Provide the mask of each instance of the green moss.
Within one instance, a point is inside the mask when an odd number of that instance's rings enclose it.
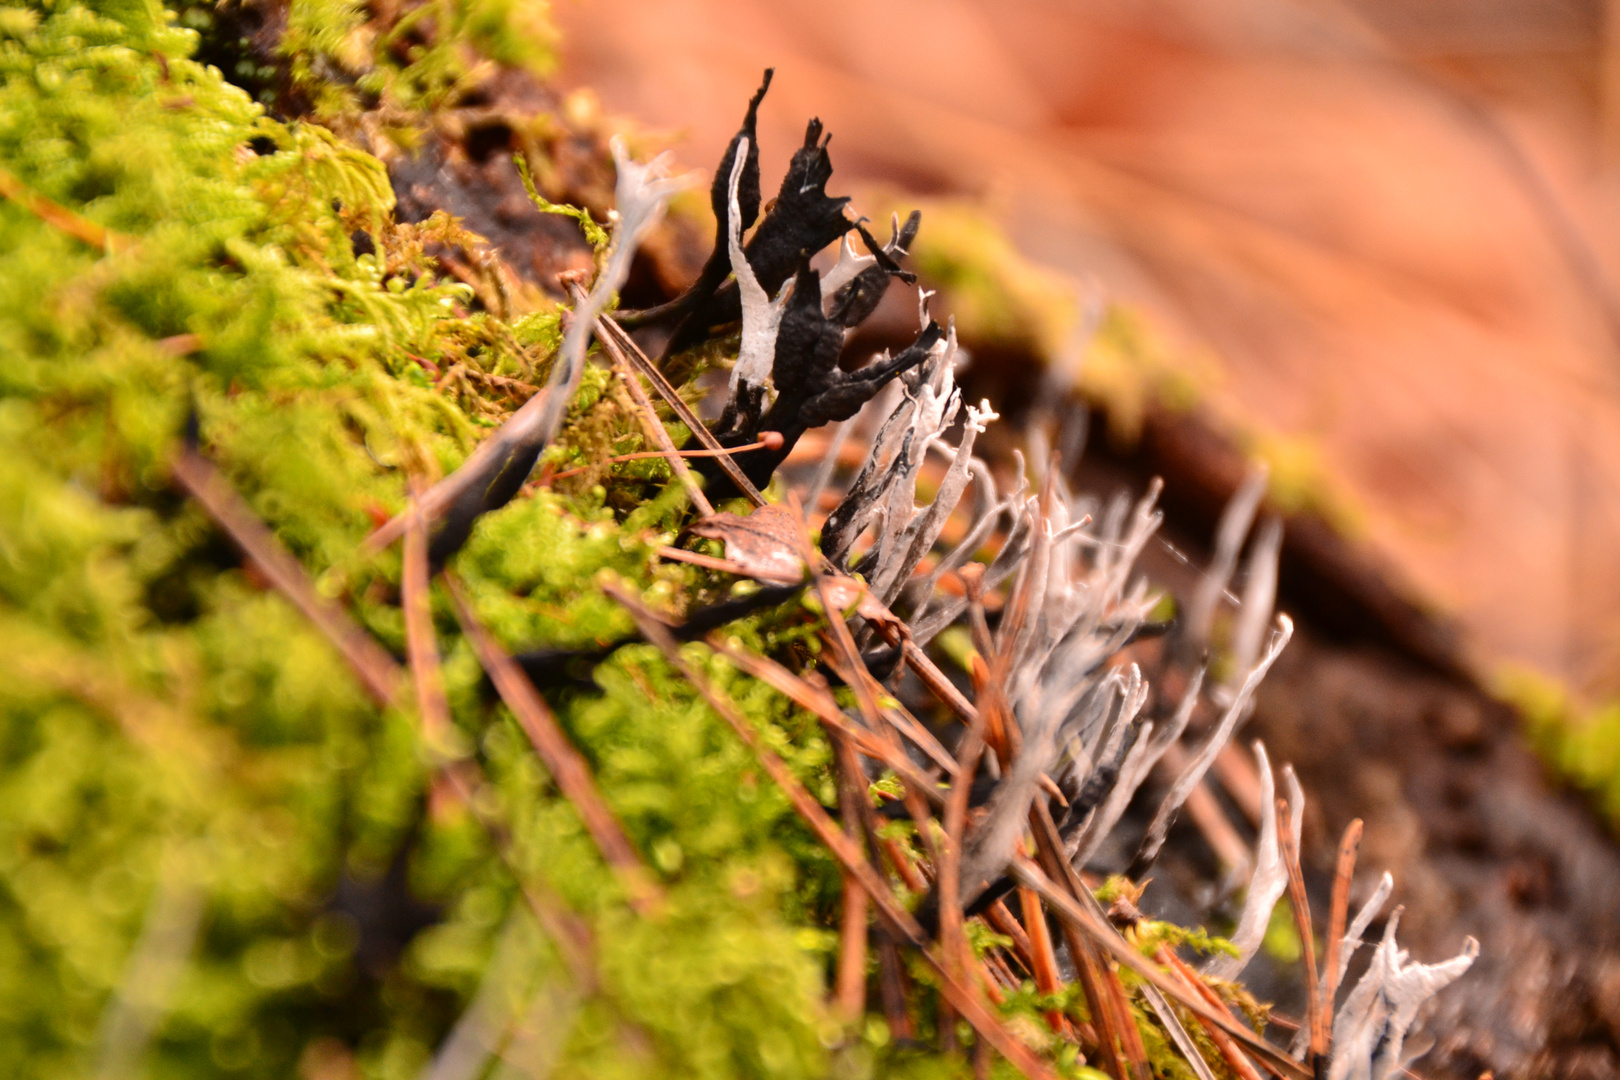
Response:
[[[1562,683],[1527,668],[1510,665],[1497,672],[1493,689],[1497,696],[1517,708],[1530,741],[1551,767],[1569,782],[1589,793],[1615,829],[1620,829],[1620,701],[1607,701],[1591,707],[1581,705]]]
[[[1308,514],[1325,522],[1341,535],[1351,539],[1360,539],[1366,532],[1366,513],[1364,507],[1335,478],[1315,441],[1305,436],[1289,436],[1254,428],[1241,441],[1253,459],[1266,465],[1270,479],[1267,495],[1268,504],[1283,514]]]
[[[1266,953],[1280,964],[1291,965],[1299,962],[1303,954],[1303,944],[1290,899],[1284,896],[1273,908],[1261,946]]]
[[[912,258],[926,287],[938,289],[964,340],[974,347],[1024,352],[1050,364],[1071,365],[1078,393],[1103,410],[1110,440],[1124,451],[1135,446],[1150,410],[1187,411],[1203,401],[1222,376],[1218,359],[1206,351],[1175,342],[1142,310],[1127,304],[1109,302],[1091,336],[1081,341],[1080,287],[1057,272],[1026,259],[982,207],[958,200],[924,201],[924,232]],[[1361,534],[1365,515],[1354,498],[1335,480],[1313,443],[1247,424],[1237,431],[1238,442],[1255,461],[1265,463],[1271,471],[1270,503],[1282,513],[1316,515],[1347,537]]]
[[[1190,408],[1202,398],[1216,377],[1213,361],[1187,349],[1175,347],[1144,314],[1123,305],[1110,304],[1083,354],[1078,358],[1080,391],[1105,408],[1110,438],[1119,446],[1131,447],[1139,437],[1149,408],[1157,406],[1178,410]]]
[[[92,1072],[114,1002],[140,978],[138,945],[170,894],[197,897],[196,936],[177,942],[179,971],[143,1060],[153,1075],[289,1076],[323,1055],[351,1053],[363,1076],[413,1076],[487,976],[499,941],[532,957],[514,1009],[561,977],[556,957],[515,910],[516,884],[470,813],[433,782],[411,717],[378,712],[306,620],[248,573],[197,507],[176,497],[165,474],[187,411],[198,411],[204,448],[331,595],[344,599],[389,647],[402,648],[395,555],[366,563],[355,552],[377,515],[400,508],[404,471],[449,471],[515,403],[485,389],[477,374],[531,375],[557,339],[556,313],[471,314],[468,287],[438,279],[425,243],[472,244],[447,217],[399,227],[383,166],[318,125],[275,122],[247,94],[189,57],[197,38],[152,6],[62,6],[0,9],[0,167],[28,190],[125,239],[108,255],[10,200],[0,203],[0,455],[0,641],[16,658],[0,691],[0,1017],[0,1060],[7,1075],[64,1077]],[[658,924],[632,919],[569,803],[557,796],[510,717],[486,702],[475,660],[458,644],[444,663],[462,743],[485,762],[523,874],[557,892],[593,927],[602,986],[575,1003],[559,1036],[558,1075],[822,1075],[828,1066],[822,990],[825,941],[802,933],[827,923],[838,876],[736,739],[648,649],[627,649],[598,672],[602,692],[563,702],[561,721],[585,749],[614,810],[667,880],[670,914]],[[588,645],[627,632],[630,623],[594,584],[611,571],[663,608],[688,603],[690,575],[649,555],[672,507],[650,503],[631,530],[604,504],[617,489],[646,491],[654,470],[627,468],[598,475],[596,489],[526,499],[482,523],[457,564],[480,615],[509,645]],[[444,42],[376,68],[320,108],[334,116],[366,92],[405,110],[453,97],[464,56]],[[722,664],[710,664],[816,790],[826,788],[827,746],[805,718]],[[355,8],[293,6],[288,43],[301,79],[364,38]],[[509,7],[444,3],[415,15],[502,62]],[[596,380],[581,391],[595,427],[570,427],[562,458],[633,429]],[[429,920],[421,932],[388,932],[397,917]],[[369,233],[377,254],[355,255],[350,236]]]

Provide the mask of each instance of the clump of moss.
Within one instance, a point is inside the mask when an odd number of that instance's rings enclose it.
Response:
[[[505,1040],[525,1038],[525,1014],[506,1001],[538,1001],[557,986],[558,959],[514,909],[517,883],[474,817],[439,783],[410,716],[375,710],[322,639],[254,574],[167,478],[167,464],[193,411],[205,450],[312,574],[390,647],[401,649],[397,559],[359,560],[357,543],[403,496],[402,474],[448,472],[516,403],[508,382],[532,377],[557,340],[555,313],[475,311],[470,288],[439,276],[425,246],[475,244],[447,218],[400,226],[383,166],[316,123],[281,123],[218,72],[189,59],[197,39],[155,4],[0,8],[0,167],[14,196],[0,203],[0,454],[0,636],[10,657],[0,693],[0,956],[0,1061],[9,1075],[59,1077],[94,1073],[99,1062],[167,1076],[415,1075],[487,978],[492,957],[511,955],[517,973],[497,988]],[[557,1075],[816,1075],[826,1071],[819,943],[800,940],[836,892],[836,877],[740,748],[656,655],[627,648],[596,674],[602,692],[562,703],[562,722],[587,751],[613,809],[669,882],[669,917],[657,926],[632,922],[571,808],[539,772],[510,717],[485,701],[475,660],[463,650],[446,656],[446,677],[465,748],[484,762],[512,831],[512,865],[554,889],[593,929],[602,986],[562,1005]],[[573,646],[622,635],[629,623],[593,584],[611,571],[666,608],[684,603],[684,572],[650,559],[658,520],[626,531],[599,485],[569,496],[540,493],[480,528],[458,565],[479,614],[509,643]],[[733,690],[809,777],[823,768],[827,747],[781,700],[750,684]],[[484,45],[505,8],[434,5],[414,16]],[[358,25],[347,10],[314,14],[316,45],[288,44],[309,72]],[[390,75],[429,97],[455,83],[428,50]],[[405,110],[426,104],[387,80],[367,90]]]
[[[1620,702],[1609,701],[1590,707],[1582,706],[1571,692],[1556,680],[1527,668],[1514,666],[1497,672],[1496,694],[1515,707],[1524,722],[1527,735],[1542,757],[1563,777],[1589,794],[1614,827],[1620,830]]]

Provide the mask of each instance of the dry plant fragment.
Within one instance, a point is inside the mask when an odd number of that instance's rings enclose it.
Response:
[[[403,674],[394,660],[342,609],[318,596],[305,571],[210,462],[189,445],[176,454],[170,472],[183,488],[207,509],[213,519],[278,589],[319,629],[343,656],[369,694],[380,704],[402,706]]]
[[[514,661],[477,620],[453,579],[445,577],[458,622],[500,695],[509,708],[561,792],[572,803],[607,863],[616,871],[624,885],[630,903],[643,915],[655,915],[661,908],[661,892],[598,789],[587,762],[563,732],[549,708]]]

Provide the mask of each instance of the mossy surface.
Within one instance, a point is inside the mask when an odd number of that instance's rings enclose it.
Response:
[[[740,744],[649,649],[627,648],[597,672],[600,691],[564,701],[560,721],[585,750],[611,806],[669,888],[668,917],[654,924],[631,917],[570,805],[558,797],[507,713],[487,704],[475,660],[460,645],[444,661],[463,752],[482,760],[513,838],[515,868],[559,895],[594,931],[601,985],[588,995],[566,985],[548,944],[516,910],[517,883],[472,814],[436,781],[412,716],[375,710],[328,644],[251,570],[166,474],[188,413],[197,412],[203,449],[320,583],[392,649],[402,650],[397,555],[362,561],[356,544],[403,500],[405,473],[442,474],[515,405],[485,375],[531,379],[556,342],[556,316],[540,309],[502,321],[472,308],[469,288],[437,276],[424,244],[472,244],[447,219],[397,226],[383,166],[315,122],[276,122],[244,91],[190,58],[197,38],[154,4],[0,8],[0,169],[27,198],[0,203],[0,638],[7,655],[0,691],[0,1070],[17,1077],[71,1077],[108,1069],[149,1076],[414,1076],[478,992],[493,985],[507,1041],[529,1038],[562,1076],[818,1076],[829,1068],[822,970],[836,875]],[[521,501],[481,526],[457,564],[479,614],[509,646],[590,644],[627,631],[630,622],[594,586],[599,573],[614,572],[664,609],[689,603],[687,574],[650,557],[669,508],[651,504],[629,528],[600,482],[646,489],[657,463]],[[786,702],[712,665],[815,789],[825,788],[826,743]],[[454,80],[424,54],[365,92],[412,109]],[[312,64],[354,32],[348,11],[318,11],[287,47]],[[593,438],[640,450],[631,419],[595,409],[590,431],[576,424],[558,454]],[[435,4],[463,21],[471,40],[510,11]],[[549,1041],[524,1026],[526,1009],[555,997]],[[111,231],[108,244],[86,244],[90,225]]]

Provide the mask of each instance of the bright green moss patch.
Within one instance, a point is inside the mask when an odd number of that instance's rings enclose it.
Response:
[[[829,1066],[822,937],[838,876],[742,745],[649,648],[627,648],[597,672],[598,692],[566,698],[559,719],[586,753],[612,808],[668,887],[668,916],[657,924],[632,917],[571,805],[559,797],[506,711],[491,705],[466,646],[451,647],[444,666],[462,751],[484,762],[519,875],[558,895],[591,929],[600,986],[576,987],[518,902],[518,884],[475,817],[430,770],[412,717],[375,710],[325,640],[249,569],[201,511],[170,488],[166,466],[194,409],[204,449],[298,558],[390,648],[403,648],[395,553],[364,561],[356,544],[403,500],[405,472],[446,473],[521,400],[488,376],[534,381],[556,341],[555,312],[474,312],[468,287],[439,278],[423,244],[472,244],[447,218],[399,227],[383,166],[318,125],[274,122],[247,94],[188,58],[196,38],[151,5],[63,6],[0,9],[0,167],[24,189],[121,238],[108,254],[11,199],[0,210],[0,643],[7,655],[0,710],[0,1070],[17,1077],[89,1076],[103,1056],[151,1076],[415,1075],[475,1000],[486,1000],[513,1061],[527,1038],[557,1076],[824,1076]],[[525,500],[483,522],[456,565],[480,615],[509,646],[583,646],[617,638],[631,624],[594,584],[612,572],[665,610],[688,604],[692,575],[650,557],[673,507],[655,499],[627,527],[622,504],[658,481],[657,468],[628,469]],[[503,62],[539,63],[513,7],[446,3],[417,9],[380,41],[359,41],[358,9],[293,6],[298,78],[361,47],[389,57],[317,110],[335,116],[364,93],[405,110],[453,95],[466,62],[456,35]],[[704,660],[817,793],[829,798],[826,743],[802,715],[721,663]],[[633,419],[606,404],[565,436],[559,461],[607,444],[641,447]],[[399,46],[433,19],[434,44]]]

